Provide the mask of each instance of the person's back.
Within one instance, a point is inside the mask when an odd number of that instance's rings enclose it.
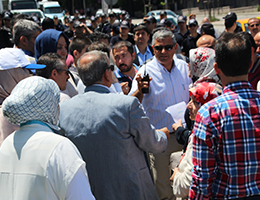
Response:
[[[39,200],[44,199],[51,199],[64,200],[69,198],[74,199],[95,199],[90,191],[87,174],[85,170],[85,164],[76,147],[66,138],[53,133],[58,130],[57,123],[59,115],[59,88],[55,82],[38,76],[34,76],[25,79],[19,82],[10,95],[3,103],[3,113],[7,120],[14,124],[20,125],[20,128],[5,139],[1,146],[0,153],[0,179],[1,195],[0,199],[35,199]]]
[[[97,51],[90,51],[82,56],[78,63],[78,70],[83,83],[87,86],[84,94],[80,94],[60,105],[60,112],[59,125],[61,128],[61,133],[70,139],[79,149],[83,158],[88,164],[86,165],[88,172],[91,188],[95,197],[102,200],[109,199],[150,199],[148,200],[157,199],[157,196],[145,157],[144,151],[157,153],[165,150],[167,144],[165,135],[160,131],[156,131],[152,125],[150,125],[149,120],[142,109],[137,98],[110,93],[108,89],[111,85],[112,81],[109,77],[113,75],[108,63],[109,61],[105,53]]]
[[[260,172],[260,155],[258,154],[260,143],[259,129],[260,119],[259,111],[260,103],[260,93],[253,89],[247,79],[247,74],[251,64],[251,46],[246,37],[241,34],[224,33],[219,39],[216,44],[216,62],[214,66],[216,73],[220,76],[223,86],[223,94],[201,107],[197,115],[194,127],[193,158],[194,167],[193,172],[193,182],[189,195],[190,199],[202,199],[206,198],[219,199],[231,199],[246,197],[246,199],[259,199],[260,189],[260,183],[258,175]]]

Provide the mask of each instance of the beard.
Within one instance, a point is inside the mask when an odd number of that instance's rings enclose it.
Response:
[[[119,68],[121,72],[128,72],[132,69],[132,65],[129,66],[123,63],[124,64],[121,64],[117,67]],[[126,66],[126,68],[122,69],[123,66]]]

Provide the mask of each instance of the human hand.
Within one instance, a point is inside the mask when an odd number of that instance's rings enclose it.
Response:
[[[126,95],[129,93],[130,89],[128,86],[128,82],[124,82],[120,83],[123,93]]]
[[[176,132],[179,127],[183,127],[181,118],[177,123],[172,124],[173,131]]]
[[[160,131],[164,132],[168,140],[169,140],[170,136],[170,132],[167,127],[165,127],[161,129],[156,129],[159,131]]]
[[[177,166],[175,169],[174,167],[174,172],[170,178],[170,181],[173,182],[174,177],[178,172],[179,174],[179,170]]]
[[[136,80],[138,85],[138,91],[141,92],[142,92],[142,88],[149,88],[149,83],[152,79],[153,78],[149,77],[149,81],[142,81],[142,79],[141,74],[137,74],[136,76]]]

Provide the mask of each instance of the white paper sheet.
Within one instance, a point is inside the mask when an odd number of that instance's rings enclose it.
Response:
[[[171,106],[166,109],[166,110],[172,117],[175,123],[177,123],[181,118],[182,122],[183,127],[186,127],[186,123],[184,118],[184,114],[186,109],[186,104],[183,100],[183,102],[181,102],[177,104]]]

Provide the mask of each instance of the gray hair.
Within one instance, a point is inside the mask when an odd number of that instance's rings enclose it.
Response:
[[[86,53],[78,60],[77,65],[78,72],[81,79],[85,86],[89,86],[92,85],[97,82],[102,80],[102,77],[104,73],[109,67],[107,54],[103,52],[95,50]],[[80,60],[86,56],[93,56],[93,60],[87,63],[80,63]]]
[[[25,19],[20,19],[22,20],[18,20],[16,24],[14,25],[13,36],[13,40],[15,45],[18,46],[20,42],[20,37],[22,36],[26,36],[24,37],[29,38],[33,35],[38,31],[42,31],[41,27],[36,23],[32,21]]]
[[[66,59],[58,54],[56,53],[46,53],[39,57],[37,64],[41,64],[46,65],[46,67],[42,69],[37,69],[36,71],[36,75],[41,76],[48,79],[50,78],[53,70],[56,69],[58,73],[63,70],[63,69],[66,64]]]
[[[163,30],[159,30],[154,33],[152,39],[152,45],[154,45],[156,39],[157,41],[157,39],[161,40],[165,39],[167,37],[171,37],[174,45],[177,43],[175,37],[173,33],[169,30],[161,29]]]

